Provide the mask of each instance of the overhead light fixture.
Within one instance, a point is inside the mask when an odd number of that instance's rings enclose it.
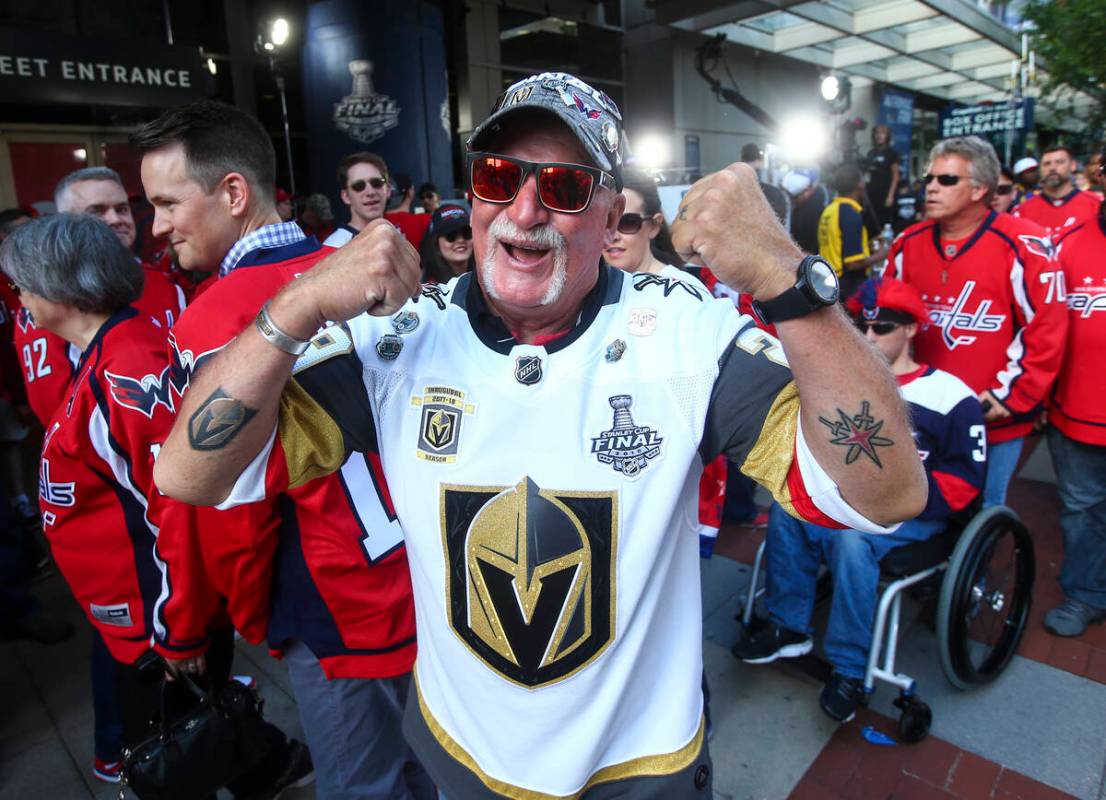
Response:
[[[840,93],[840,81],[836,75],[828,75],[821,80],[821,95],[827,102],[831,102],[837,99]]]
[[[206,66],[210,74],[214,77],[217,73],[217,67],[216,63],[213,58],[209,57],[206,60]]]
[[[657,133],[647,133],[636,139],[633,148],[633,153],[638,165],[647,170],[660,169],[668,163],[670,156],[669,145],[666,137]]]
[[[287,42],[290,35],[290,27],[288,21],[281,17],[272,21],[270,28],[270,41],[276,47],[281,47]]]

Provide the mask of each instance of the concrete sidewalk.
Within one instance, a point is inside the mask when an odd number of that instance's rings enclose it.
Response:
[[[931,705],[935,716],[931,736],[924,744],[883,747],[869,744],[859,735],[862,723],[894,736],[898,712],[890,706],[897,693],[886,685],[878,689],[870,710],[848,726],[835,726],[818,708],[819,683],[785,665],[754,667],[738,662],[728,652],[739,631],[733,617],[750,572],[748,562],[762,531],[736,527],[724,528],[715,557],[703,562],[704,662],[712,692],[714,787],[718,800],[865,798],[957,797],[966,800],[1073,798],[1106,800],[1106,659],[1106,625],[1077,642],[1058,640],[1040,629],[1040,617],[1053,597],[1060,550],[1054,486],[1021,479],[1011,491],[1012,503],[1032,529],[1038,556],[1038,587],[1033,616],[1019,655],[997,683],[972,692],[957,692],[946,683],[937,662],[933,632],[923,623],[908,625],[901,635],[899,668],[917,679],[921,697]],[[118,789],[92,779],[92,712],[89,685],[90,632],[59,576],[35,585],[46,607],[64,612],[79,631],[70,641],[49,647],[22,641],[0,643],[0,798],[114,798]],[[286,670],[263,649],[239,643],[235,672],[254,675],[266,700],[265,715],[293,737],[303,738]],[[1048,478],[1049,468],[1031,459],[1021,474]],[[293,797],[314,797],[309,787]]]

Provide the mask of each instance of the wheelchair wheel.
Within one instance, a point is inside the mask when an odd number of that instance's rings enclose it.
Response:
[[[937,613],[937,643],[942,669],[950,683],[961,690],[992,681],[1003,671],[1015,653],[1029,616],[1035,565],[1032,541],[1026,528],[1011,509],[999,506],[986,509],[975,516],[963,531],[953,552],[942,584]]]

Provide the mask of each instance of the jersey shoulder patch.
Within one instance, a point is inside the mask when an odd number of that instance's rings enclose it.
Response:
[[[695,286],[689,281],[676,277],[643,273],[632,276],[631,284],[633,291],[649,294],[658,294],[666,298],[676,294],[683,296],[688,296],[700,302],[705,299],[704,290]]]

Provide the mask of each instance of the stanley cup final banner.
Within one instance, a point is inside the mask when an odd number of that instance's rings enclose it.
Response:
[[[453,183],[451,147],[452,125],[450,118],[443,21],[439,8],[421,0],[329,0],[309,5],[302,64],[312,190],[329,196],[338,223],[346,221],[347,214],[340,200],[335,172],[338,162],[349,153],[368,150],[384,157],[391,173],[408,173],[415,185],[430,180],[446,191]]]

